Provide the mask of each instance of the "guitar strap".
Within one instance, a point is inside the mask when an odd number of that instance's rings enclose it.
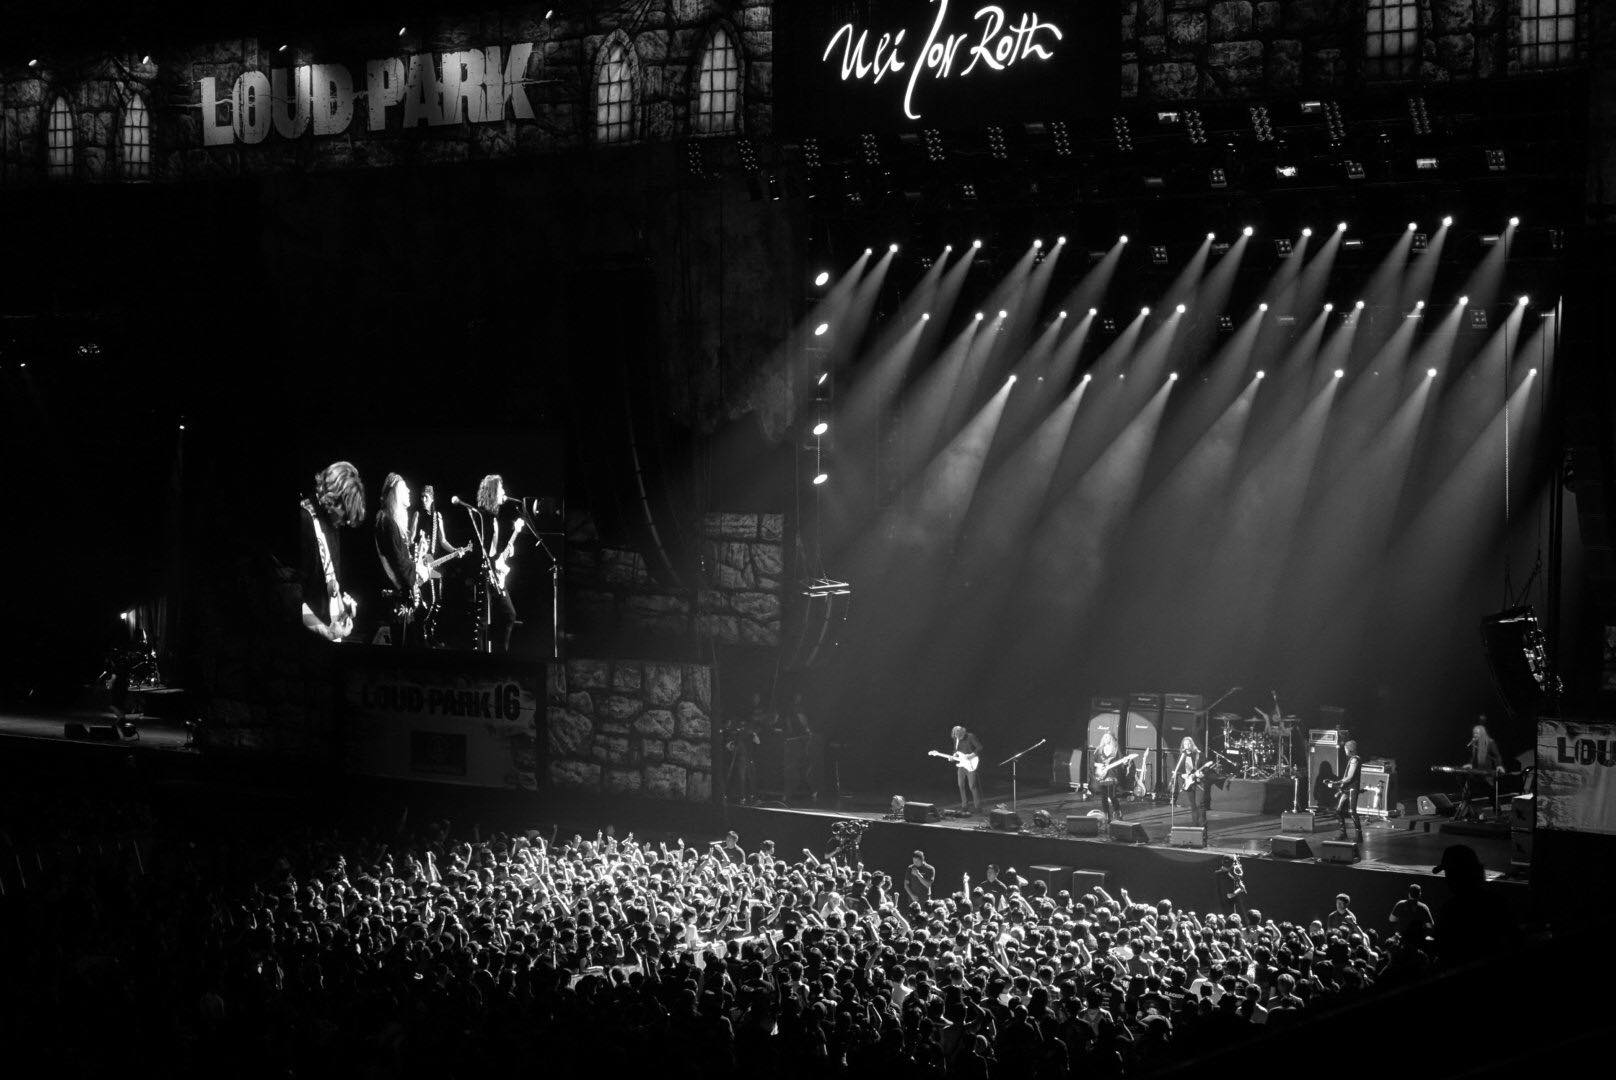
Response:
[[[327,542],[319,516],[311,500],[303,499],[300,503],[310,517],[325,579],[329,599],[336,602],[340,597],[340,590]]]

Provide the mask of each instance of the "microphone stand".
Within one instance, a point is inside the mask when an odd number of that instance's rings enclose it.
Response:
[[[1016,811],[1018,794],[1017,763],[1021,757],[1046,743],[1048,739],[1040,739],[1038,742],[1026,748],[1000,763],[1000,768],[1007,764],[1012,768],[1012,800],[1011,811]]]
[[[481,515],[474,506],[457,500],[453,504],[459,506],[467,512],[472,526],[472,533],[482,561],[484,574],[482,589],[483,594],[481,616],[478,621],[476,647],[477,652],[489,652],[491,645],[488,632],[491,621],[491,598],[488,591],[492,587],[493,573],[492,561],[489,554],[483,533],[483,523]]]

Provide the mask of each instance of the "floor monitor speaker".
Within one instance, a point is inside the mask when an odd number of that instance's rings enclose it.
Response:
[[[1137,822],[1129,821],[1112,821],[1108,828],[1108,834],[1111,840],[1132,843],[1149,843],[1149,838],[1143,825]]]
[[[911,823],[927,823],[940,820],[941,815],[934,804],[929,803],[909,801],[904,804],[904,821]]]
[[[993,829],[1005,831],[1021,831],[1022,823],[1019,813],[1009,810],[995,809],[990,812],[990,824]]]
[[[1322,858],[1324,862],[1348,864],[1357,862],[1361,858],[1357,842],[1327,840],[1322,843],[1323,851]]]
[[[1066,821],[1066,830],[1069,835],[1085,837],[1099,837],[1102,819],[1084,814],[1083,816],[1067,816]]]
[[[1270,838],[1270,855],[1275,858],[1290,859],[1305,859],[1313,857],[1309,843],[1305,838],[1279,835]]]

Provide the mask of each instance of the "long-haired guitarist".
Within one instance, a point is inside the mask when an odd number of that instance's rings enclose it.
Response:
[[[406,638],[414,621],[414,599],[418,594],[420,572],[412,550],[412,539],[416,526],[411,510],[412,490],[399,473],[389,473],[383,483],[380,506],[375,515],[373,528],[375,548],[387,588],[388,619],[393,628],[394,644],[407,645]]]
[[[1100,798],[1106,822],[1123,819],[1118,791],[1120,775],[1124,767],[1122,763],[1127,760],[1122,754],[1115,737],[1111,732],[1107,731],[1102,734],[1093,756],[1093,769],[1095,786]]]
[[[964,763],[969,758],[979,762],[983,746],[979,739],[963,725],[956,725],[951,730],[956,760],[956,778],[961,801],[960,810],[981,814],[978,769],[974,767],[967,768]]]
[[[1350,815],[1358,842],[1364,840],[1358,802],[1361,785],[1361,765],[1356,742],[1349,739],[1344,743],[1343,748],[1347,761],[1339,781],[1330,782],[1337,795],[1336,814],[1339,827],[1338,840],[1347,841],[1347,823]]]
[[[1206,791],[1205,776],[1211,762],[1205,760],[1194,738],[1186,735],[1181,741],[1179,749],[1179,758],[1173,774],[1173,784],[1175,805],[1179,794],[1186,796],[1191,813],[1191,826],[1204,826],[1206,822],[1205,795]]]
[[[348,461],[333,462],[314,476],[314,496],[300,501],[300,564],[301,622],[306,629],[330,641],[343,641],[352,632],[358,604],[342,589],[342,556],[338,533],[341,528],[358,526],[365,517],[365,489],[357,468]]]
[[[499,651],[508,653],[513,628],[520,623],[509,593],[508,583],[512,560],[516,554],[515,542],[524,525],[520,517],[504,514],[503,509],[510,502],[500,474],[488,474],[479,484],[477,495],[478,514],[474,515],[486,557],[484,567],[489,579],[489,598],[493,631],[489,645],[496,639],[500,644]]]

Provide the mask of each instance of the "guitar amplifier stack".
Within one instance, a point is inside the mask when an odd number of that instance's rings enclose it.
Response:
[[[1136,693],[1129,696],[1127,707],[1125,734],[1122,747],[1124,754],[1139,754],[1133,763],[1136,779],[1135,790],[1153,793],[1163,786],[1164,778],[1160,775],[1161,749],[1161,730],[1163,711],[1163,695],[1152,693]]]

